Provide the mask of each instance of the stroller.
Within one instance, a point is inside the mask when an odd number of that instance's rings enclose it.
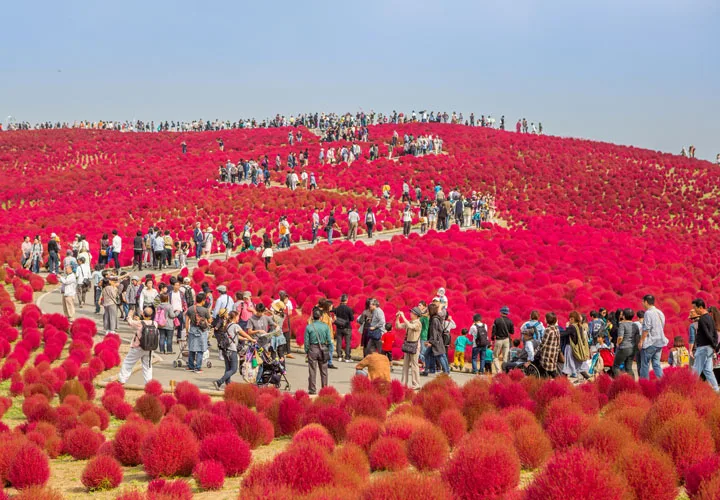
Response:
[[[285,384],[284,390],[291,391],[291,386],[287,378],[284,361],[278,358],[277,354],[270,344],[270,335],[264,335],[259,337],[257,342],[253,344],[249,344],[243,349],[245,352],[245,360],[241,369],[241,374],[246,382],[251,383],[255,383],[261,387],[270,385],[279,389],[282,382]]]
[[[606,372],[611,371],[613,366],[615,357],[611,348],[601,348],[591,357],[591,364],[589,372],[590,376]]]
[[[178,353],[177,357],[173,362],[173,367],[176,368],[182,367],[184,362],[187,366],[187,360],[189,356],[188,343],[187,338],[187,334],[184,330],[181,332],[181,336],[178,340]],[[212,368],[212,363],[209,357],[209,347],[203,354],[203,360],[205,360],[207,368]],[[185,359],[183,362],[183,358]]]

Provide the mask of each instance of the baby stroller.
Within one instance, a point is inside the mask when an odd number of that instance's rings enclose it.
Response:
[[[278,389],[283,381],[285,385],[284,390],[290,391],[291,387],[286,375],[285,362],[277,358],[275,353],[270,349],[266,349],[259,347],[259,354],[262,361],[259,374],[256,380],[257,385],[260,387],[271,385]]]
[[[184,362],[187,366],[187,360],[189,356],[188,343],[187,338],[187,334],[183,329],[180,339],[178,339],[178,354],[176,358],[173,362],[173,367],[176,368],[182,367]],[[209,357],[209,349],[203,353],[203,360],[205,361],[207,368],[212,368],[212,363]]]

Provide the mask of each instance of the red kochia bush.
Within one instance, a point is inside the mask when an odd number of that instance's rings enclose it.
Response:
[[[583,415],[577,414],[568,414],[553,420],[551,424],[545,429],[552,443],[554,448],[565,448],[575,444],[587,426],[587,420]]]
[[[635,498],[642,499],[667,500],[674,500],[678,494],[676,471],[672,461],[666,454],[647,444],[643,443],[633,446],[629,446],[616,456],[618,468],[626,480],[630,489],[634,492]]]
[[[698,491],[702,483],[708,481],[720,468],[720,455],[712,455],[696,463],[688,468],[685,475],[685,489],[692,498]]]
[[[370,464],[372,470],[386,470],[395,472],[407,467],[408,461],[405,444],[399,438],[382,436],[371,446],[368,456]]]
[[[63,438],[63,451],[77,460],[87,459],[95,455],[100,446],[104,440],[103,436],[84,425],[79,425],[74,428],[66,432]]]
[[[13,500],[64,500],[62,494],[56,490],[40,486],[33,486],[22,490],[17,494],[13,496]]]
[[[206,460],[198,463],[193,470],[193,476],[196,481],[203,490],[217,490],[222,489],[225,479],[225,471],[221,463],[213,460]]]
[[[273,424],[263,415],[252,410],[241,404],[235,403],[229,406],[228,415],[240,437],[249,443],[252,449],[254,449],[261,445],[270,443],[275,437]]]
[[[408,457],[411,464],[421,471],[435,470],[441,467],[445,462],[447,458],[449,450],[447,439],[443,433],[437,426],[427,424],[414,431],[407,442]]]
[[[350,415],[343,409],[335,406],[329,406],[320,409],[318,413],[318,420],[320,424],[324,426],[337,442],[339,442],[345,439],[347,425],[350,423],[351,419]]]
[[[471,500],[479,497],[479,493],[483,498],[502,498],[509,491],[518,485],[520,476],[520,461],[513,447],[509,446],[502,438],[489,436],[487,440],[474,436],[462,444],[448,461],[442,471],[442,477],[450,486],[455,498],[459,498],[463,500]]]
[[[154,395],[149,393],[145,393],[136,400],[134,411],[142,417],[154,423],[158,423],[165,413],[165,409],[159,399]]]
[[[146,384],[144,388],[144,393],[152,395],[158,397],[163,394],[163,389],[162,384],[156,380],[152,380]]]
[[[323,450],[307,444],[298,443],[277,455],[273,461],[269,476],[265,480],[272,483],[285,484],[300,493],[306,494],[316,487],[331,483],[333,474],[327,455]]]
[[[127,422],[119,427],[113,441],[113,454],[123,466],[135,466],[142,463],[141,452],[141,446],[150,428],[149,424],[145,424],[137,422]]]
[[[232,401],[243,404],[250,408],[254,407],[255,405],[258,393],[258,389],[256,385],[252,384],[232,382],[232,383],[226,385],[223,396],[225,401]]]
[[[122,482],[123,476],[123,471],[119,463],[112,457],[105,455],[100,455],[90,460],[83,471],[81,480],[83,485],[90,491],[101,490],[114,489]]]
[[[222,464],[227,475],[231,477],[242,474],[249,466],[251,459],[251,452],[248,443],[238,437],[235,432],[211,434],[200,442],[199,461],[213,460]]]
[[[355,417],[346,428],[346,437],[347,441],[357,445],[364,449],[367,452],[375,441],[379,436],[381,431],[380,423],[375,419],[368,417]]]
[[[188,482],[184,480],[167,481],[163,479],[154,479],[148,485],[148,499],[161,499],[184,500],[192,500],[193,496],[192,488]]]
[[[11,462],[7,478],[11,485],[18,489],[24,489],[33,486],[44,486],[49,479],[50,475],[49,461],[47,455],[39,448],[35,444],[27,443],[20,447]]]
[[[283,435],[293,435],[300,427],[303,414],[303,407],[296,399],[290,396],[284,396],[279,402],[278,425],[282,436]]]
[[[439,417],[439,422],[442,430],[446,436],[451,447],[455,446],[459,443],[461,438],[467,433],[467,423],[465,418],[459,410],[454,408],[450,408],[442,412]]]
[[[319,424],[309,424],[298,431],[293,438],[293,443],[306,443],[321,447],[331,454],[335,446],[335,440],[323,426]]]
[[[451,491],[444,483],[433,476],[402,471],[398,473],[384,475],[372,481],[368,481],[360,496],[361,500],[402,500],[410,498],[427,498],[435,500],[450,500],[454,498]]]
[[[544,464],[553,451],[552,444],[546,434],[540,426],[535,424],[518,427],[514,434],[514,445],[523,468],[530,469],[534,469],[539,467]]]
[[[173,420],[164,421],[146,436],[142,444],[141,453],[144,468],[149,477],[156,478],[162,476],[189,476],[196,464],[199,450],[199,444],[189,428]]]
[[[585,500],[589,498],[596,500],[614,500],[626,498],[627,485],[622,478],[609,468],[599,456],[590,451],[577,447],[573,447],[565,451],[558,452],[551,458],[539,474],[535,476],[526,491],[526,500],[543,500],[561,498],[568,500]]]
[[[713,455],[715,450],[714,441],[709,430],[703,422],[693,415],[679,415],[666,422],[656,435],[656,444],[671,457],[680,475],[684,475],[691,466]]]

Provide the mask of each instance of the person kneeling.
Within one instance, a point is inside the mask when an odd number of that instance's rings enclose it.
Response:
[[[368,355],[356,365],[356,370],[355,374],[368,377],[371,380],[378,379],[390,382],[390,363],[387,356],[375,352]]]
[[[130,349],[127,354],[122,364],[118,379],[121,384],[125,384],[129,378],[136,363],[140,359],[142,368],[144,380],[146,384],[152,379],[152,352],[159,347],[159,339],[158,326],[156,322],[152,320],[153,310],[150,306],[143,308],[143,317],[141,320],[137,315],[128,320],[128,324],[137,330],[132,340]]]
[[[513,369],[520,368],[534,361],[535,353],[539,344],[539,342],[533,339],[533,335],[531,330],[523,331],[523,349],[519,349],[520,342],[518,338],[513,341],[514,348],[510,350],[510,362],[503,363],[502,367],[506,374]]]

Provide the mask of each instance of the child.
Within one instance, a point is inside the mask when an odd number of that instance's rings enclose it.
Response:
[[[420,220],[421,225],[420,232],[421,234],[425,234],[427,232],[428,218],[426,215],[421,215]]]
[[[472,347],[473,343],[472,338],[468,334],[468,329],[464,328],[461,331],[461,335],[456,338],[455,345],[453,367],[462,371],[464,371],[465,363],[465,351],[468,346]]]
[[[523,351],[520,347],[521,342],[520,339],[514,339],[512,342],[513,346],[509,352],[508,361],[513,362],[517,360],[521,355]]]
[[[668,362],[670,366],[684,367],[689,366],[689,352],[682,337],[677,335],[674,339],[674,345],[670,352],[668,359]]]
[[[520,340],[516,338],[513,342],[514,346],[510,353],[510,361],[503,364],[503,368],[506,373],[515,368],[520,367],[526,363],[534,361],[536,351],[539,346],[539,342],[533,339],[533,330],[526,330],[522,332],[523,340],[523,349],[519,349]]]
[[[383,352],[387,357],[390,363],[391,370],[392,372],[392,352],[395,339],[395,335],[392,331],[392,323],[385,323],[385,332],[381,339]]]
[[[486,349],[485,355],[481,361],[481,373],[487,373],[492,374],[493,358],[493,352],[489,345]]]

